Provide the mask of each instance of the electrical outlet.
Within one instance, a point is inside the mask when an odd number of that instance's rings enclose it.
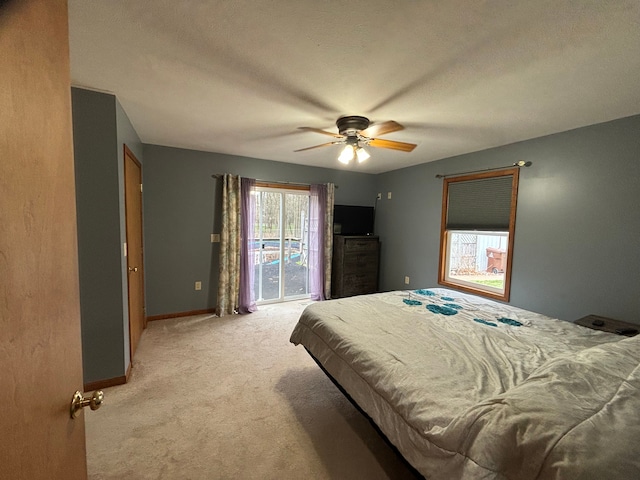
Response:
[[[410,277],[409,276],[405,276],[404,284],[405,283],[407,285],[409,285],[410,281]]]
[[[195,290],[198,291],[202,289],[202,282],[200,281],[196,281],[195,284]]]
[[[218,233],[212,233],[211,236],[211,243],[219,243],[220,241],[220,234]]]
[[[392,197],[392,192],[388,192],[387,195],[387,199],[389,199],[389,201]]]
[[[379,192],[377,195],[377,200],[381,200],[382,196],[381,192],[380,194]]]

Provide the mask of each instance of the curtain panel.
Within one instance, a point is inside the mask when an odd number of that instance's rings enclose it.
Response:
[[[324,295],[325,299],[330,299],[331,297],[332,254],[333,250],[333,217],[335,190],[335,186],[332,182],[327,184],[326,207],[324,217],[324,229],[325,233],[324,238],[324,250],[323,254],[324,270]]]
[[[250,313],[257,310],[254,285],[255,273],[255,253],[256,249],[255,237],[256,197],[255,193],[256,185],[256,180],[248,178],[241,178],[241,237],[240,270],[239,309],[239,313]]]
[[[241,182],[239,176],[224,174],[222,178],[222,205],[220,251],[219,256],[219,278],[217,296],[216,314],[220,317],[238,312],[238,306],[240,282],[240,254],[241,242],[240,235],[241,191]]]
[[[324,300],[330,298],[331,286],[331,268],[333,239],[332,235],[334,184],[325,185],[310,185],[309,248],[309,277],[310,295],[312,300]]]
[[[222,178],[222,222],[219,261],[219,277],[216,314],[222,316],[237,313],[249,313],[257,310],[254,292],[254,258],[253,247],[255,216],[255,196],[251,194],[255,189],[255,179],[243,178],[225,173]]]

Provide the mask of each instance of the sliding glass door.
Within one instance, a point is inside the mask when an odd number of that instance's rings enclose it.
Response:
[[[305,191],[265,187],[256,187],[256,223],[255,227],[256,237],[253,241],[255,272],[254,292],[258,303],[268,303],[308,297],[309,293],[308,242],[309,194]]]

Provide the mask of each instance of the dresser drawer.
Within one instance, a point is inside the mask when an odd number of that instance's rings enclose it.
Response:
[[[377,280],[376,276],[369,273],[353,273],[351,274],[344,274],[344,280],[345,286],[352,286],[360,288],[366,285],[372,285],[373,290],[375,290]]]
[[[377,289],[377,279],[370,274],[350,274],[344,276],[343,296],[357,295],[362,294],[375,293]]]
[[[344,274],[377,271],[378,263],[378,256],[376,251],[371,252],[359,253],[354,253],[344,259]]]
[[[372,238],[371,240],[363,238],[358,239],[358,238],[351,239],[347,238],[349,239],[345,239],[344,247],[345,251],[351,254],[357,252],[377,252],[379,244],[377,238]]]

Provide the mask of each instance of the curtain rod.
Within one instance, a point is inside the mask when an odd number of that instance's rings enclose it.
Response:
[[[257,181],[255,182],[270,183],[297,186],[309,186],[312,185],[308,183],[294,182],[278,181],[259,179],[254,179]],[[223,177],[224,174],[211,174],[212,178],[219,178]],[[339,188],[339,186],[334,184],[334,188]]]
[[[527,162],[521,160],[510,165],[499,167],[490,168],[479,170],[462,172],[447,174],[436,174],[435,177],[438,178],[445,178],[451,176],[456,176],[460,175],[478,173],[488,171],[499,170],[508,168],[513,167],[528,167],[532,165],[532,161],[525,161]]]

